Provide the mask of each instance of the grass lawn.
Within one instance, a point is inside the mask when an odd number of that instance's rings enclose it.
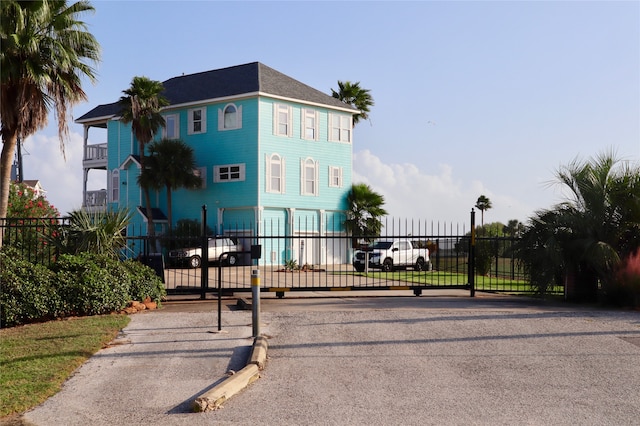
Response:
[[[0,329],[0,423],[8,416],[25,411],[41,403],[60,390],[61,386],[71,373],[95,353],[116,337],[117,333],[128,324],[130,318],[125,315],[105,315],[99,316],[83,317]]]

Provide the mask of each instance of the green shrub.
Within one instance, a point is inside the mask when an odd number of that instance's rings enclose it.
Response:
[[[56,273],[58,292],[64,304],[64,310],[67,314],[80,315],[94,315],[107,313],[123,309],[128,301],[129,297],[130,277],[117,261],[102,255],[84,253],[77,255],[62,255],[53,267]]]
[[[130,276],[130,283],[129,295],[132,300],[142,301],[147,297],[160,305],[162,298],[166,295],[166,291],[162,282],[153,269],[135,260],[127,260],[121,263]]]
[[[490,241],[477,241],[475,249],[475,262],[476,274],[485,276],[489,274],[491,269],[492,262],[493,256],[493,249],[492,245]]]
[[[53,285],[54,279],[54,274],[44,266],[37,264],[32,264],[21,259],[16,249],[9,247],[3,247],[0,251],[0,326],[5,327],[56,317],[59,313],[61,308],[61,301]]]

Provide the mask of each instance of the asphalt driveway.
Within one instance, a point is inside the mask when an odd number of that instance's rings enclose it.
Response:
[[[595,425],[638,425],[640,417],[640,312],[612,311],[538,302],[528,299],[480,294],[472,300],[462,291],[460,295],[427,293],[421,297],[358,297],[288,297],[284,301],[265,297],[262,301],[262,333],[269,337],[268,363],[260,379],[225,403],[224,409],[203,413],[189,413],[192,401],[221,379],[227,371],[240,368],[251,344],[251,311],[233,311],[231,301],[224,304],[222,333],[213,333],[216,329],[215,301],[169,303],[166,310],[134,315],[124,334],[125,343],[104,349],[78,370],[60,393],[24,417],[36,425],[101,425],[136,422],[170,425],[243,424],[286,425],[458,424]]]

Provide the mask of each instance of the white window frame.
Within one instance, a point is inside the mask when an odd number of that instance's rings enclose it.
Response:
[[[115,203],[119,203],[120,197],[120,169],[115,169],[111,171],[110,183],[111,185],[109,193],[109,201]]]
[[[319,115],[317,111],[310,109],[303,108],[301,111],[301,138],[307,140],[312,140],[316,141],[319,140]],[[313,119],[313,125],[308,127],[307,123],[307,119]],[[308,135],[308,131],[312,133],[312,135]]]
[[[171,139],[176,139],[180,138],[180,123],[179,114],[175,113],[177,114],[171,114],[164,116],[165,122],[165,127],[163,127],[163,129],[162,133],[164,138]],[[175,134],[169,134],[168,131],[168,127],[166,124],[170,120],[175,120]]]
[[[207,130],[206,110],[205,106],[200,108],[188,109],[188,135],[197,134],[204,134]],[[196,112],[200,112],[200,120],[195,120],[194,115]],[[194,127],[197,122],[200,122],[200,130],[196,131]]]
[[[333,187],[342,188],[343,186],[343,168],[335,166],[329,166],[329,187]]]
[[[274,135],[278,136],[293,137],[293,110],[292,106],[284,104],[278,103],[274,103],[273,114],[273,131]],[[285,114],[282,120],[280,114]],[[284,129],[280,128],[285,125]]]
[[[233,103],[230,103],[221,108],[218,109],[218,130],[221,131],[240,129],[242,128],[242,105],[239,106]],[[235,126],[227,126],[227,123],[225,123],[225,114],[229,107],[235,108],[235,112],[236,118]]]
[[[301,179],[301,195],[314,196],[319,196],[319,162],[314,160],[309,157],[305,159],[301,159],[300,165],[301,167],[300,173]],[[307,188],[307,182],[311,182],[313,187],[310,191]],[[308,172],[307,165],[312,171],[310,176]]]
[[[329,129],[328,141],[337,142],[351,143],[352,127],[352,116],[348,115],[331,113],[330,112],[328,121]]]
[[[207,185],[207,167],[197,167],[197,168],[193,170],[193,174],[201,178],[201,185],[196,189],[206,189]]]
[[[266,154],[266,193],[275,193],[284,194],[286,190],[286,167],[285,158],[275,152],[274,154],[270,155]],[[280,165],[280,175],[275,177],[272,173],[272,166],[276,164]],[[279,178],[279,185],[275,189],[272,183],[273,178]]]
[[[233,182],[244,181],[246,178],[246,167],[244,163],[238,164],[228,164],[224,165],[214,166],[214,183],[220,183]],[[227,176],[227,178],[223,177]]]

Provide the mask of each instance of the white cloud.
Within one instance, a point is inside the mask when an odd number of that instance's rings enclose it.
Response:
[[[505,223],[510,219],[526,220],[532,213],[532,209],[519,200],[507,195],[496,193],[478,180],[467,182],[455,177],[453,166],[441,163],[431,174],[413,163],[387,164],[367,149],[354,153],[353,183],[367,183],[377,192],[385,196],[385,207],[391,217],[397,219],[459,224],[469,224],[470,213],[479,195],[486,195],[492,202],[493,208],[485,212],[485,222],[501,221]],[[476,223],[480,223],[479,213],[476,217]]]
[[[456,176],[451,165],[442,163],[431,173],[422,169],[415,163],[388,164],[368,150],[354,153],[353,183],[364,182],[385,197],[385,205],[390,217],[398,219],[414,219],[420,221],[460,224],[468,224],[470,213],[479,195],[484,194],[492,200],[493,208],[485,213],[485,222],[500,221],[504,223],[510,219],[526,220],[533,212],[532,208],[522,201],[511,196],[494,192],[478,180],[466,182]],[[23,153],[25,179],[39,179],[46,192],[46,197],[63,215],[80,207],[82,202],[82,167],[83,149],[82,134],[72,132],[66,144],[66,162],[61,154],[57,136],[37,134],[25,140]],[[103,189],[106,185],[106,176],[103,172],[91,171],[89,175],[88,189]],[[481,222],[478,213],[476,223]]]
[[[63,216],[73,210],[79,209],[82,203],[83,177],[82,161],[83,157],[83,136],[72,132],[65,146],[66,161],[61,152],[58,137],[38,133],[26,139],[23,145],[23,166],[24,178],[30,180],[39,180],[45,191],[47,200],[57,208]],[[96,184],[98,189],[105,187],[106,181],[98,178],[99,173],[90,173],[89,177],[88,188],[93,189]]]

